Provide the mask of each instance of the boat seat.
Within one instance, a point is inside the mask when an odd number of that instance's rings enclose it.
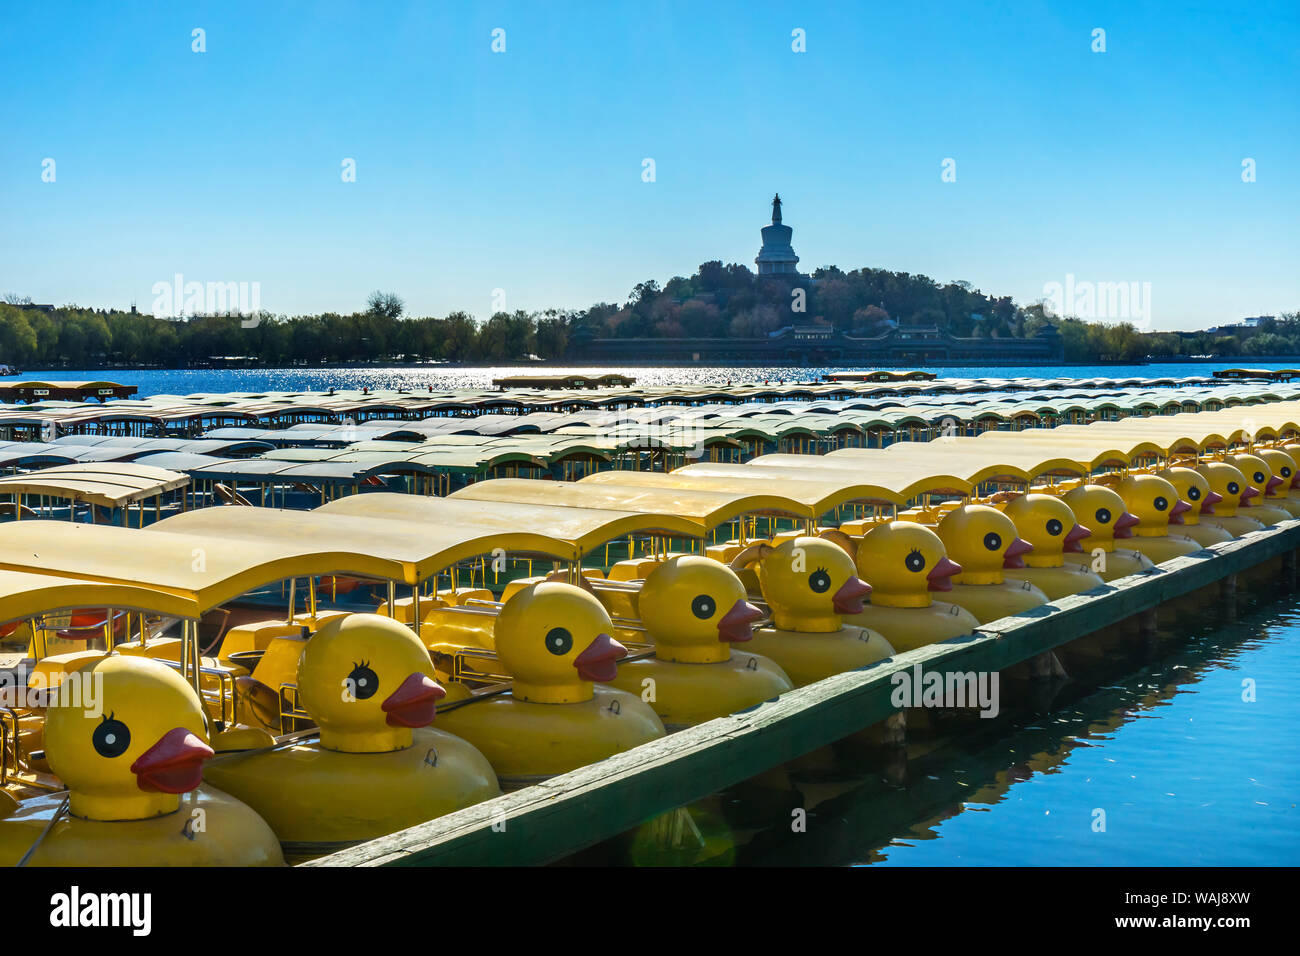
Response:
[[[803,530],[789,530],[775,533],[770,537],[769,541],[773,547],[777,547],[787,542],[807,535],[807,532]]]
[[[414,602],[412,597],[397,598],[394,604],[394,612],[390,612],[389,606],[387,601],[380,603],[374,612],[382,616],[391,617],[408,625],[413,624],[413,606]],[[441,598],[435,598],[431,596],[421,596],[420,601],[422,615],[424,614],[426,607],[447,607],[446,601]]]
[[[628,581],[644,579],[660,562],[660,558],[645,558],[628,559],[615,563],[610,569],[606,579],[613,581]]]
[[[227,505],[252,506],[250,501],[233,489],[226,485],[221,483],[217,483],[213,486],[216,495],[221,501],[223,505]]]
[[[438,596],[449,606],[461,606],[467,601],[472,599],[486,601],[494,601],[495,597],[489,589],[473,587],[458,587],[451,590],[438,591]],[[429,620],[426,614],[425,619]]]
[[[530,577],[518,578],[506,583],[503,590],[501,599],[503,603],[507,601],[516,593],[529,585],[541,582],[547,579],[545,576],[534,576]]]
[[[318,608],[314,617],[310,612],[300,612],[294,615],[294,624],[303,627],[307,627],[312,634],[322,625],[337,618],[345,617],[354,612],[342,610],[326,610]]]
[[[475,613],[466,609],[440,608],[427,615],[421,625],[419,635],[422,642],[428,646],[439,643],[490,649],[494,648],[494,630],[497,616],[493,613]]]
[[[720,562],[729,564],[732,559],[746,547],[738,542],[725,542],[727,543],[707,546],[705,552],[706,556]]]
[[[28,686],[35,688],[53,688],[59,686],[67,676],[104,657],[108,653],[101,649],[92,649],[49,655],[34,663],[29,671]]]
[[[229,663],[230,654],[266,650],[272,640],[278,637],[296,637],[302,635],[303,624],[286,622],[280,619],[245,624],[229,629],[223,639],[220,650],[223,661]]]

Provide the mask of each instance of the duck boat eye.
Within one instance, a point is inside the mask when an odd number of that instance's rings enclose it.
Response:
[[[1188,498],[1193,501],[1200,499],[1200,490],[1195,486],[1190,486],[1187,492]]]
[[[996,551],[1001,548],[1002,542],[1000,535],[994,532],[990,532],[984,536],[983,543],[987,550],[992,551]]]
[[[706,620],[714,615],[716,608],[714,600],[707,595],[697,595],[691,604],[691,608],[696,617],[701,619]]]
[[[1162,495],[1155,498],[1153,503],[1156,510],[1163,512],[1168,508],[1168,502]]]
[[[1060,535],[1063,530],[1063,526],[1060,520],[1053,518],[1046,523],[1046,530],[1049,535],[1054,536]]]
[[[379,684],[377,675],[364,661],[359,664],[355,665],[346,680],[346,684],[352,696],[358,700],[367,700],[377,692]]]
[[[1095,516],[1098,522],[1102,524],[1108,524],[1111,520],[1111,514],[1107,508],[1099,508],[1096,512]]]
[[[130,745],[131,734],[128,727],[122,722],[110,715],[105,717],[93,732],[92,743],[97,753],[106,758],[115,758],[125,753]]]
[[[562,627],[557,627],[550,630],[546,635],[544,642],[548,651],[554,655],[561,656],[568,653],[573,645],[572,635],[568,630]]]
[[[824,593],[829,589],[831,582],[829,574],[823,569],[818,569],[809,576],[809,585],[814,592],[819,593]]]
[[[908,569],[913,572],[920,572],[926,565],[925,557],[918,550],[914,550],[909,553],[905,559],[905,564]]]

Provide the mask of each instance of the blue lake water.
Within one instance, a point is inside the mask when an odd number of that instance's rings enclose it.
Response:
[[[1011,735],[1007,754],[1018,758],[1006,775],[1024,777],[1003,790],[999,784],[978,789],[955,816],[898,834],[883,847],[861,850],[857,861],[891,865],[1068,865],[1095,866],[1294,865],[1300,861],[1300,766],[1290,734],[1300,721],[1300,700],[1290,687],[1300,669],[1300,600],[1294,598],[1239,623],[1206,631],[1167,658]],[[1066,729],[1069,739],[1031,753],[1038,727]],[[1252,681],[1255,701],[1244,700]],[[1104,811],[1104,831],[1096,826]]]
[[[972,712],[911,714],[906,753],[845,742],[688,807],[703,844],[666,848],[656,821],[574,857],[575,864],[1164,867],[1169,866],[1294,866],[1300,862],[1300,765],[1291,733],[1300,722],[1300,697],[1291,689],[1300,667],[1300,594],[1266,604],[1243,591],[1239,617],[1232,621],[1214,604],[1185,608],[1176,620],[1163,609],[1160,640],[1151,648],[1133,634],[1085,658],[1077,643],[1060,650],[1071,679],[1048,684],[1003,679],[1001,715],[981,720]],[[1271,583],[1257,580],[1257,596]],[[802,813],[802,829],[791,822]]]
[[[1073,680],[1011,706],[994,720],[966,719],[950,730],[915,733],[901,767],[843,752],[822,769],[792,770],[793,802],[760,810],[757,816],[774,821],[736,851],[734,863],[903,866],[1194,866],[1198,865],[1293,866],[1300,862],[1300,768],[1291,734],[1300,721],[1300,698],[1291,687],[1300,668],[1300,597],[1290,596],[1226,622],[1210,612],[1198,623],[1182,622],[1164,631],[1154,655],[1121,648],[1098,674],[1068,666]],[[791,832],[789,806],[809,806],[805,833]],[[733,812],[755,797],[737,790],[730,805]],[[740,831],[714,836],[719,844]]]
[[[326,391],[334,389],[445,388],[490,388],[493,377],[530,372],[548,374],[621,372],[635,376],[639,385],[704,385],[756,383],[767,381],[816,381],[826,372],[856,370],[863,367],[767,368],[687,367],[577,367],[541,365],[534,367],[471,367],[429,365],[392,368],[361,367],[220,369],[72,370],[23,374],[23,378],[71,380],[105,379],[139,387],[139,395],[166,394],[183,395],[198,392]],[[1221,362],[1169,363],[1130,365],[930,368],[942,378],[1015,377],[1053,378],[1058,377],[1091,378],[1209,376],[1216,369],[1242,366],[1266,368],[1289,367],[1288,363],[1225,360]]]

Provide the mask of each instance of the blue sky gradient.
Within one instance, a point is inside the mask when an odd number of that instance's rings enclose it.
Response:
[[[373,288],[397,291],[412,314],[491,313],[493,289],[504,289],[509,310],[623,301],[637,281],[689,274],[705,259],[753,263],[772,192],[780,190],[802,268],[874,266],[961,280],[1028,305],[1053,281],[1151,282],[1154,328],[1195,328],[1300,307],[1300,8],[1295,4],[1005,3],[549,3],[18,3],[6,0],[0,35],[0,289],[45,302],[150,307],[152,285],[182,272],[187,281],[259,281],[263,308],[285,313],[357,310]],[[191,29],[205,29],[207,53],[191,52]],[[356,159],[357,182],[341,182],[341,160]],[[807,53],[791,52],[792,29],[806,30]],[[506,53],[490,51],[494,27],[506,29]],[[1091,52],[1093,28],[1106,29],[1106,53]],[[956,159],[957,182],[940,181],[944,158]],[[1256,160],[1257,182],[1242,183],[1241,161]],[[656,182],[641,181],[644,157],[656,160]],[[56,160],[56,182],[40,180],[45,157]]]

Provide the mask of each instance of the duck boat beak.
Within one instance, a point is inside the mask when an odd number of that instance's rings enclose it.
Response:
[[[863,611],[863,597],[870,593],[871,587],[864,580],[852,575],[835,593],[833,597],[833,608],[839,614],[857,614]]]
[[[1250,500],[1260,495],[1260,493],[1254,486],[1247,485],[1240,495],[1239,504],[1242,506],[1250,506]]]
[[[434,721],[437,702],[446,696],[446,691],[430,677],[420,672],[414,672],[382,703],[381,708],[387,715],[386,722],[392,726],[415,728],[427,726]]]
[[[1126,511],[1115,520],[1113,528],[1113,537],[1117,539],[1131,538],[1133,535],[1132,528],[1140,523],[1139,519],[1134,515]]]
[[[1277,488],[1282,485],[1283,479],[1278,476],[1274,475],[1267,481],[1265,489],[1265,496],[1272,495]]]
[[[1205,515],[1211,515],[1215,514],[1213,505],[1223,500],[1223,496],[1211,490],[1205,497],[1201,505],[1200,514]]]
[[[1025,539],[1016,538],[1009,544],[1004,553],[1003,569],[1018,569],[1026,567],[1022,556],[1033,551],[1033,545]]]
[[[1182,499],[1178,499],[1170,511],[1169,524],[1184,524],[1183,514],[1191,510],[1191,505]]]
[[[1083,549],[1080,543],[1083,539],[1090,537],[1092,533],[1090,529],[1076,523],[1065,536],[1063,550],[1065,552],[1070,552],[1081,553]]]
[[[742,599],[737,601],[718,623],[717,628],[719,641],[731,643],[739,643],[751,640],[753,636],[752,625],[763,617],[763,612],[754,605]]]
[[[627,649],[608,635],[601,632],[592,642],[574,661],[574,665],[582,679],[593,682],[608,682],[617,676],[617,661],[627,655]]]
[[[169,731],[131,765],[130,770],[136,775],[138,788],[145,791],[177,794],[186,793],[196,788],[202,782],[202,763],[215,754],[212,749],[190,730],[178,727]]]
[[[961,573],[962,569],[960,565],[944,556],[927,575],[928,590],[933,591],[946,592],[952,590],[951,577]]]

